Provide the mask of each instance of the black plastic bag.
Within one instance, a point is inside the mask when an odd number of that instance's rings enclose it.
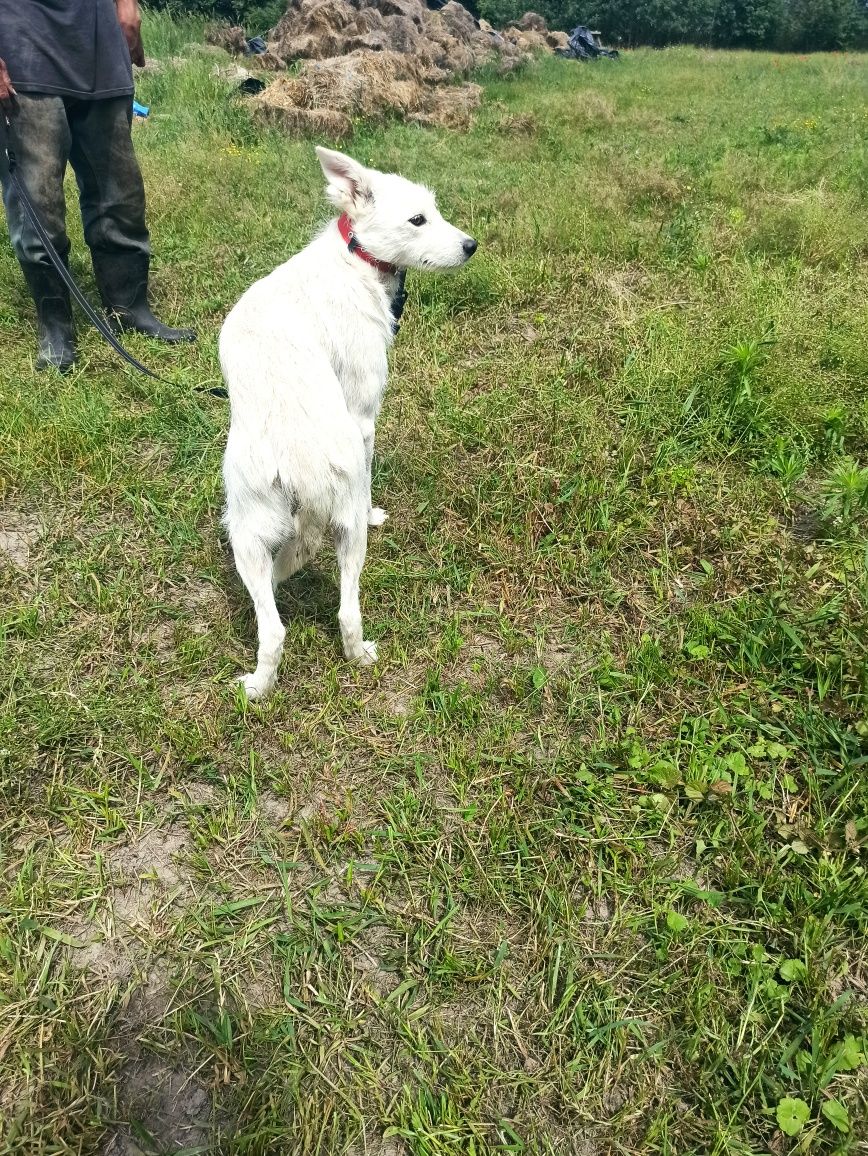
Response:
[[[557,54],[571,59],[590,60],[601,57],[617,59],[619,54],[616,50],[605,49],[598,45],[594,37],[588,28],[584,26],[576,26],[570,35],[568,48],[556,49]]]

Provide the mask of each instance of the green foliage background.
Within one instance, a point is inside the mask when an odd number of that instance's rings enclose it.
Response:
[[[536,0],[533,9],[543,14],[552,28],[570,29],[580,23],[599,29],[608,43],[660,46],[677,43],[688,43],[724,47],[741,47],[803,52],[817,50],[830,51],[868,47],[868,3],[864,0],[640,0]],[[196,15],[243,24],[250,35],[262,32],[275,24],[286,6],[283,0],[154,0],[150,6],[177,14]],[[466,6],[498,27],[521,16],[531,5],[530,0],[471,0]]]
[[[640,0],[537,0],[536,8],[554,28],[570,29],[580,23],[600,30],[608,43],[661,46],[676,43],[689,43],[722,47],[744,47],[791,51],[832,50],[868,47],[868,8],[863,0]],[[519,17],[527,7],[527,0],[479,0],[480,14],[497,26]]]

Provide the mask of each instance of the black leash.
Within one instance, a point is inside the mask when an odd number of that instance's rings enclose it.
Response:
[[[398,274],[398,287],[394,296],[390,304],[390,309],[393,319],[392,323],[393,335],[397,335],[408,295],[405,289],[406,269],[401,269]]]
[[[8,177],[20,200],[30,223],[42,244],[50,261],[73,297],[89,320],[109,345],[129,364],[142,373],[157,381],[179,388],[178,384],[155,373],[130,354],[118,340],[104,316],[94,309],[79,287],[64,261],[57,252],[50,237],[42,223],[24,184],[18,174],[16,157],[8,139],[8,122],[5,114],[0,116],[0,145],[7,161]],[[196,390],[207,392],[220,397],[228,397],[226,390],[220,387],[210,388],[197,385]]]

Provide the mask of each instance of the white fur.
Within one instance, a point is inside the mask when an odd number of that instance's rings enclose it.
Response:
[[[387,381],[387,352],[392,340],[391,302],[398,281],[349,252],[334,219],[305,249],[247,290],[226,319],[219,340],[221,365],[230,395],[231,421],[223,465],[226,500],[225,519],[238,571],[255,604],[259,642],[256,670],[241,679],[250,698],[264,697],[275,683],[285,635],[273,594],[278,584],[313,558],[326,531],[333,533],[340,572],[340,626],[346,659],[367,665],[377,661],[376,644],[363,639],[358,584],[366,552],[368,525],[381,525],[388,515],[371,504],[371,466],[375,425]],[[369,170],[340,153],[317,148],[331,202],[351,218],[358,243],[372,255],[399,268],[444,269],[464,264],[476,243],[442,218],[431,192],[400,177]],[[421,214],[424,225],[410,223]]]

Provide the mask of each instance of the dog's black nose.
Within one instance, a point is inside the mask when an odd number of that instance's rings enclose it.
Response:
[[[468,237],[463,242],[463,249],[467,256],[468,257],[472,256],[478,248],[478,242],[473,238]]]

